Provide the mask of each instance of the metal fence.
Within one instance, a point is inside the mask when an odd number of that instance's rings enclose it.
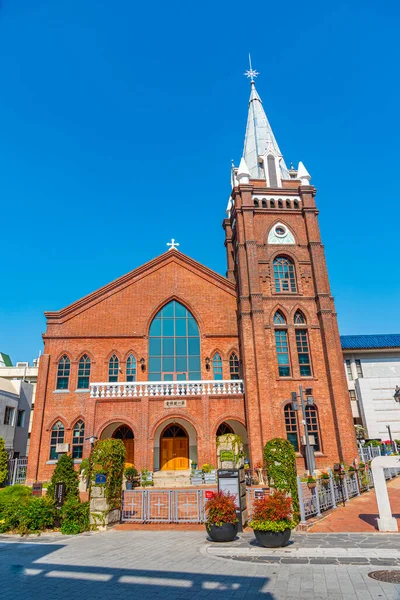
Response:
[[[130,522],[181,523],[201,523],[205,521],[205,514],[206,490],[202,489],[197,489],[190,488],[186,489],[146,490],[123,491],[122,520]]]
[[[16,459],[8,460],[8,479],[6,485],[24,484],[26,479],[27,463],[28,465],[28,458],[20,458]]]
[[[381,456],[381,449],[380,447],[368,446],[361,446],[360,444],[359,449],[359,453],[360,461],[364,462],[364,463],[376,457]]]
[[[347,475],[343,478],[335,477],[331,472],[328,480],[317,479],[316,487],[310,490],[307,483],[301,482],[300,477],[297,477],[299,498],[301,522],[305,523],[307,519],[316,516],[320,516],[323,512],[336,507],[339,503],[344,502],[374,487],[371,470],[365,470],[362,474],[360,470],[352,475]],[[400,475],[400,468],[384,469],[386,481]]]

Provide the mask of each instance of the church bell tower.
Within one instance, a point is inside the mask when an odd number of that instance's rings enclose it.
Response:
[[[296,168],[288,169],[257,92],[254,79],[258,73],[251,68],[247,73],[251,87],[243,155],[238,167],[232,167],[232,189],[224,222],[228,266],[227,278],[236,284],[239,334],[245,394],[246,424],[248,430],[250,459],[253,464],[261,459],[264,444],[273,437],[288,438],[296,448],[299,470],[305,468],[304,425],[302,413],[294,410],[290,402],[292,392],[299,392],[299,386],[312,389],[314,405],[307,408],[307,422],[314,446],[317,468],[325,468],[340,460],[351,463],[357,455],[356,439],[343,364],[343,358],[334,303],[330,289],[324,250],[321,240],[315,199],[316,189],[310,182],[311,177],[301,161]]]

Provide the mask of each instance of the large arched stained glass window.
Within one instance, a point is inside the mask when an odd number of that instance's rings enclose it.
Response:
[[[200,340],[198,326],[193,316],[182,304],[174,300],[164,306],[156,315],[151,324],[149,334],[149,362],[148,369],[150,381],[201,380],[200,353]]]

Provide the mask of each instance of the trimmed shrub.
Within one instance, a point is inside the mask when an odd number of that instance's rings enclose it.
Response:
[[[66,534],[78,534],[90,530],[90,519],[89,502],[80,502],[76,498],[70,497],[64,504],[61,510],[60,517],[61,515],[61,533]]]
[[[0,533],[17,530],[20,518],[20,514],[24,506],[28,504],[32,497],[31,492],[31,488],[21,485],[17,485],[4,488],[0,492]]]
[[[65,501],[71,497],[79,498],[79,479],[77,471],[74,470],[74,465],[72,457],[67,454],[62,454],[59,458],[48,486],[46,496],[52,500],[54,499],[56,484],[62,482],[66,484],[65,495]]]
[[[53,499],[45,497],[32,497],[28,503],[22,507],[18,514],[19,523],[18,524],[18,530],[21,535],[32,533],[38,533],[47,529],[53,528],[56,511]]]
[[[290,493],[292,500],[294,520],[299,520],[299,506],[297,484],[296,456],[295,451],[292,445],[288,440],[281,438],[274,438],[267,442],[264,448],[264,460],[266,468],[269,485],[273,482],[273,488]]]
[[[0,437],[0,487],[4,485],[5,485],[6,482],[8,478],[8,454],[6,450],[5,449],[5,443],[4,439]]]

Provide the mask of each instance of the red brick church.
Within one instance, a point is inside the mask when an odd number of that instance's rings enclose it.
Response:
[[[92,438],[122,438],[127,450],[127,462],[152,471],[189,469],[191,462],[216,464],[216,437],[229,431],[241,435],[251,465],[260,460],[265,442],[277,435],[288,439],[296,449],[300,472],[305,469],[304,425],[301,411],[295,411],[290,401],[291,392],[311,386],[315,404],[306,407],[306,419],[314,444],[317,467],[331,466],[340,459],[350,464],[357,452],[334,303],[330,288],[318,223],[314,188],[303,164],[288,170],[267,118],[251,74],[251,90],[243,156],[238,167],[232,167],[232,192],[223,226],[226,234],[227,278],[223,277],[180,252],[174,244],[164,254],[58,312],[46,312],[47,324],[40,366],[28,470],[28,482],[49,480],[57,459],[57,444],[67,444],[77,464],[89,454]]]

